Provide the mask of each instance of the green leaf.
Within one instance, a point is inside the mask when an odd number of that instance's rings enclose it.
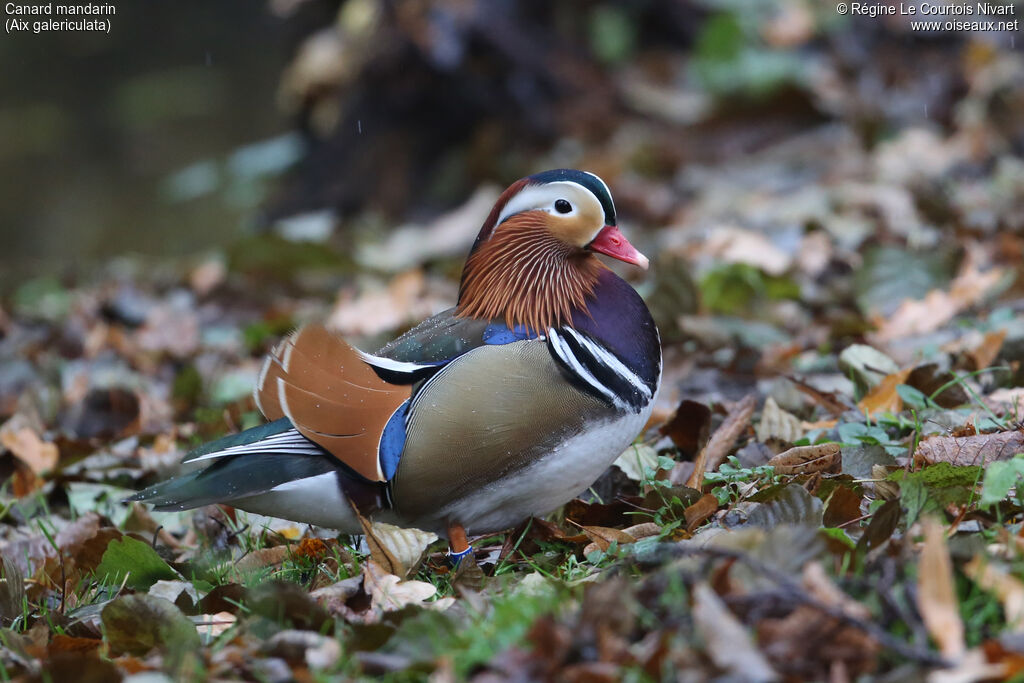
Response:
[[[875,445],[884,445],[889,443],[890,439],[885,430],[880,427],[857,422],[839,424],[837,430],[840,442],[846,445],[856,445],[860,444]]]
[[[978,466],[959,467],[943,462],[923,468],[915,472],[898,471],[891,474],[887,479],[899,483],[902,501],[907,513],[907,526],[913,524],[921,514],[929,512],[941,512],[948,504],[964,505],[973,501],[975,487],[982,475],[983,469]]]
[[[989,506],[1002,501],[1006,499],[1010,491],[1018,482],[1019,477],[1024,475],[1024,459],[1018,456],[1011,460],[992,462],[985,471],[980,504],[984,506]]]
[[[863,263],[854,274],[854,289],[857,303],[864,313],[878,312],[884,315],[892,314],[904,299],[921,299],[932,289],[945,287],[952,277],[957,259],[957,252],[951,248],[930,249],[926,251],[911,251],[889,246],[881,246],[865,250]]]
[[[150,545],[128,536],[109,542],[94,575],[103,582],[120,584],[127,577],[126,585],[136,590],[146,590],[159,580],[173,580],[181,578],[156,552]]]
[[[733,314],[745,312],[755,312],[757,307],[767,300],[798,299],[800,295],[800,287],[791,279],[784,276],[771,276],[748,264],[735,263],[721,266],[709,271],[701,281],[700,288],[704,305],[710,310],[718,313]]]
[[[917,388],[904,384],[899,384],[896,388],[896,392],[900,397],[906,406],[915,409],[920,410],[935,406],[931,399]]]
[[[637,36],[636,22],[624,8],[616,5],[601,4],[593,9],[589,18],[589,35],[591,47],[594,53],[601,61],[611,64],[619,63],[627,59],[635,49]]]

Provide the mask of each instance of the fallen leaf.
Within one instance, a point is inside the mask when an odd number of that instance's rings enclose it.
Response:
[[[608,550],[612,543],[617,543],[621,545],[634,543],[637,539],[631,535],[623,531],[613,528],[598,526],[586,526],[578,525],[591,541],[603,552]]]
[[[687,523],[687,530],[692,531],[717,511],[719,506],[717,498],[712,493],[707,493],[684,510],[684,517]]]
[[[1006,329],[995,331],[991,331],[985,334],[981,343],[977,346],[966,353],[966,355],[971,362],[970,370],[980,370],[992,366],[997,358],[1005,340],[1008,332]]]
[[[858,407],[867,417],[872,418],[886,414],[897,414],[902,410],[903,402],[897,391],[898,386],[905,383],[911,369],[908,368],[886,376],[857,403]]]
[[[622,531],[637,540],[658,535],[661,533],[661,528],[657,523],[650,522],[643,523],[624,528]]]
[[[840,417],[851,408],[851,402],[844,396],[833,391],[824,391],[820,390],[801,379],[790,374],[785,377],[794,384],[798,390],[805,394],[835,417]],[[806,428],[811,429],[808,425]]]
[[[683,400],[669,419],[659,429],[659,433],[670,437],[674,444],[685,454],[696,454],[706,442],[710,431],[711,419],[711,411],[706,404],[690,400]]]
[[[964,635],[964,626],[960,616],[960,610],[955,591],[952,564],[946,542],[944,526],[932,517],[923,521],[924,542],[918,566],[918,580],[917,605],[926,628],[944,656],[955,659],[963,655],[966,650]]]
[[[926,334],[937,330],[953,319],[956,315],[979,302],[1003,277],[1003,268],[995,268],[981,272],[976,259],[970,250],[960,272],[951,284],[949,291],[931,290],[923,299],[905,300],[893,314],[886,319],[877,320],[877,330],[870,338],[876,342],[884,344],[909,337]]]
[[[747,630],[728,609],[707,582],[699,582],[694,587],[693,621],[698,634],[706,647],[707,654],[718,668],[744,681],[775,681],[779,679],[778,675],[758,648]]]
[[[632,481],[643,482],[646,478],[648,469],[655,472],[658,464],[658,455],[656,450],[650,446],[643,444],[629,446],[612,464],[617,467]]]
[[[865,394],[875,387],[887,376],[898,372],[899,368],[895,361],[885,354],[871,346],[860,344],[853,344],[844,349],[839,356],[839,366],[843,373],[851,378],[855,385],[859,395]]]
[[[338,640],[320,634],[307,631],[286,630],[277,633],[265,644],[264,649],[268,653],[282,657],[290,661],[305,661],[312,671],[321,671],[334,666],[341,657],[341,646]]]
[[[195,624],[197,631],[205,643],[217,637],[232,627],[237,621],[237,616],[227,611],[214,614],[201,614],[195,618]]]
[[[994,564],[991,560],[976,554],[964,567],[964,573],[981,588],[996,595],[1003,607],[1006,622],[1011,631],[1019,633],[1024,629],[1024,582],[1012,575],[1005,569]]]
[[[858,551],[869,552],[877,548],[890,539],[897,527],[902,514],[902,510],[899,499],[895,498],[887,501],[874,512],[868,525],[857,544]]]
[[[281,565],[291,554],[292,548],[289,544],[271,547],[259,548],[247,553],[235,562],[232,567],[236,574],[251,572],[255,570]]]
[[[151,596],[165,599],[182,609],[188,611],[199,601],[199,596],[195,587],[190,581],[161,579],[148,588],[147,594]],[[179,600],[185,604],[180,604]]]
[[[37,476],[53,469],[59,460],[59,451],[55,444],[43,441],[33,430],[27,427],[23,427],[14,431],[10,431],[0,428],[0,443],[9,450]]]
[[[167,600],[139,594],[124,596],[114,599],[103,608],[101,616],[105,638],[113,655],[124,653],[142,657],[156,647],[172,659],[179,659],[189,652],[198,649],[201,643],[196,627],[180,610]]]
[[[829,674],[839,664],[856,677],[874,671],[879,645],[872,637],[857,627],[841,621],[814,605],[801,605],[781,619],[765,619],[758,624],[758,639],[764,653],[780,671],[801,679],[828,680]],[[803,567],[802,585],[809,595],[822,605],[840,610],[850,616],[861,619],[870,619],[870,610],[843,593],[827,576],[819,562],[810,562]]]
[[[775,456],[769,460],[768,465],[773,466],[777,474],[791,475],[796,474],[807,474],[816,472],[837,471],[841,464],[841,445],[837,443],[823,443],[815,445],[793,447]]]
[[[956,377],[949,370],[941,368],[937,363],[930,362],[920,364],[913,368],[906,380],[906,384],[920,391],[925,395],[930,397],[940,406],[947,408],[953,408],[968,403],[972,398],[961,384],[955,381]]]
[[[846,486],[840,485],[834,489],[825,502],[823,513],[823,526],[830,528],[840,527],[852,522],[862,516],[861,507],[863,496]]]
[[[772,440],[784,444],[792,444],[803,436],[803,431],[800,420],[790,413],[780,408],[774,398],[769,396],[766,400],[762,410],[761,418],[756,429],[756,436],[758,441],[765,442]]]
[[[408,605],[417,605],[434,596],[436,589],[434,585],[423,581],[409,580],[403,581],[397,576],[387,571],[372,560],[364,565],[364,589],[371,599],[372,607],[383,612],[400,610]]]
[[[686,483],[686,486],[698,490],[702,488],[705,472],[715,470],[726,457],[737,439],[746,429],[749,424],[757,403],[755,394],[749,394],[732,406],[726,418],[709,440],[698,456],[693,473]]]
[[[785,274],[792,264],[792,256],[775,245],[761,232],[730,226],[718,226],[710,232],[701,249],[704,255],[725,263],[739,263],[749,265],[764,271],[770,275],[779,276]]]
[[[777,486],[760,492],[750,500],[761,501],[748,515],[747,521],[751,525],[769,529],[785,524],[817,528],[821,524],[823,503],[817,498],[811,495],[800,485],[791,483]]]
[[[95,571],[96,576],[102,581],[115,585],[125,582],[127,586],[140,590],[146,590],[161,580],[175,580],[180,579],[179,575],[163,560],[149,544],[130,537],[126,536],[108,544],[100,562]]]
[[[988,395],[984,400],[986,404],[998,415],[1009,415],[1014,417],[1019,420],[1024,416],[1024,387],[1015,387],[1013,388],[1000,388]]]
[[[439,538],[436,534],[413,528],[403,528],[388,524],[375,522],[366,518],[356,509],[357,515],[364,532],[367,544],[370,548],[373,561],[388,572],[404,578],[419,564],[427,547]]]
[[[958,466],[978,465],[986,466],[995,461],[1009,460],[1016,455],[1024,452],[1024,431],[1015,430],[1011,431],[960,437],[933,436],[922,441],[918,446],[914,456],[914,461],[931,464],[945,462]]]

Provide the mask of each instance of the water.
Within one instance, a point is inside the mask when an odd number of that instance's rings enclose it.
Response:
[[[94,33],[6,34],[0,37],[0,231],[0,287],[31,275],[86,269],[124,252],[173,257],[220,245],[237,235],[255,214],[269,187],[258,172],[254,180],[233,166],[232,154],[249,143],[279,138],[290,126],[275,104],[278,77],[287,57],[285,23],[251,0],[118,1],[109,35]],[[204,166],[209,170],[206,186],[191,194],[175,191],[182,172]]]

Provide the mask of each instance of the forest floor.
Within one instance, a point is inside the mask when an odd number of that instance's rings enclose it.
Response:
[[[758,148],[655,172],[605,173],[620,208],[622,231],[653,260],[649,274],[626,273],[651,306],[664,341],[665,372],[656,410],[644,433],[588,491],[549,518],[473,542],[476,558],[453,571],[432,535],[376,525],[360,538],[218,506],[165,514],[120,502],[127,494],[170,475],[190,447],[261,422],[250,395],[264,353],[291,328],[318,319],[368,350],[454,303],[461,260],[499,188],[482,185],[459,211],[382,235],[369,212],[318,241],[265,233],[184,262],[118,258],[94,273],[30,279],[0,299],[0,643],[0,676],[5,680],[114,680],[148,671],[182,679],[317,680],[382,677],[389,680],[855,680],[1000,680],[1024,676],[1024,353],[1024,172],[1017,124],[999,114],[1007,91],[1021,92],[1021,54],[993,52],[964,59],[954,113],[942,124],[897,122],[882,139],[869,139],[843,114],[789,127]],[[661,129],[656,124],[616,138],[621,157],[651,154]],[[842,95],[825,81],[811,87],[818,102]],[[646,90],[649,120],[661,100]]]

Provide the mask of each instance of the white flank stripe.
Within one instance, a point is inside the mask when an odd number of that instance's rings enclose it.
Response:
[[[409,362],[398,361],[367,353],[358,349],[355,349],[362,360],[368,364],[384,370],[410,374],[420,370],[436,367],[428,364],[420,364]]]
[[[563,330],[570,334],[595,357],[606,366],[638,389],[645,397],[650,398],[652,394],[650,389],[637,375],[606,349],[581,335],[573,329],[567,327]]]
[[[302,455],[318,455],[322,452],[321,448],[307,439],[294,429],[270,436],[264,439],[247,444],[243,444],[232,446],[191,459],[187,462],[196,462],[215,459],[231,455],[261,453],[284,453]]]
[[[548,333],[549,340],[559,357],[568,364],[576,375],[611,401],[617,407],[622,408],[626,406],[616,394],[604,385],[580,363],[558,334],[553,328],[549,328]]]

